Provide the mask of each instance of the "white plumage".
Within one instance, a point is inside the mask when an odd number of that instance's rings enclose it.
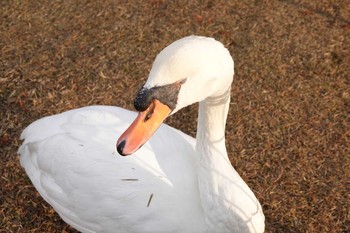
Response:
[[[264,217],[258,200],[230,164],[225,147],[224,131],[229,102],[229,92],[233,74],[233,64],[231,56],[221,43],[209,38],[191,36],[178,40],[163,50],[156,58],[148,80],[145,86],[149,88],[173,83],[185,78],[186,82],[181,86],[176,107],[172,113],[194,102],[200,101],[197,138],[195,139],[175,129],[163,124],[146,144],[132,155],[124,157],[119,155],[115,148],[117,139],[136,117],[136,113],[116,107],[106,106],[93,106],[72,110],[56,115],[43,118],[33,123],[24,130],[21,137],[24,141],[19,150],[21,164],[25,169],[33,184],[46,201],[57,211],[64,221],[83,232],[226,232],[264,232]]]

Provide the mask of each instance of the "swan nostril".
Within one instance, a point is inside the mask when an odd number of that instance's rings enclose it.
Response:
[[[123,154],[123,150],[125,146],[126,142],[125,138],[124,140],[123,140],[118,144],[117,145],[117,150],[120,155],[125,156],[127,155],[125,154]]]

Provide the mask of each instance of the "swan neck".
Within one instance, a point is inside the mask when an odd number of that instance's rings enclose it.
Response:
[[[252,192],[244,181],[233,168],[228,158],[225,145],[225,127],[230,101],[230,89],[224,95],[217,97],[210,97],[200,103],[199,109],[196,153],[199,195],[206,225],[207,232],[237,232],[241,233],[246,232],[263,232],[264,226],[264,216],[262,212],[260,204]]]
[[[199,158],[206,157],[210,156],[211,153],[219,152],[222,156],[227,157],[227,154],[225,144],[225,128],[227,116],[229,108],[230,98],[230,87],[225,93],[219,96],[211,97],[206,98],[205,100],[199,103],[198,123],[197,128],[197,138],[196,136],[197,143],[196,148],[197,154]],[[213,151],[211,150],[216,149]]]
[[[232,186],[228,177],[232,177],[234,171],[227,155],[225,144],[225,127],[230,101],[230,89],[224,95],[217,97],[211,97],[199,103],[199,114],[198,119],[196,153],[198,176],[198,182],[201,201],[208,232],[226,232],[232,225],[232,217],[228,210],[229,208],[227,200],[229,201],[232,190],[229,190]]]

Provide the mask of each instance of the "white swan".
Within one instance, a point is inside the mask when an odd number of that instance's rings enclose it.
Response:
[[[21,163],[36,188],[42,196],[58,213],[64,221],[83,232],[175,232],[180,233],[219,232],[264,232],[264,217],[259,202],[243,180],[231,166],[225,149],[225,124],[229,106],[230,90],[233,74],[233,61],[227,49],[220,43],[210,38],[191,36],[178,40],[167,47],[157,56],[147,81],[136,97],[135,108],[141,112],[134,122],[118,141],[118,151],[124,155],[133,153],[133,155],[123,157],[115,153],[115,138],[122,133],[136,116],[136,113],[116,107],[102,106],[94,106],[77,109],[41,119],[33,123],[24,130],[21,137],[24,141],[19,150]],[[161,123],[167,116],[194,102],[200,102],[197,137],[194,139],[175,129]],[[137,150],[144,142],[145,146]]]

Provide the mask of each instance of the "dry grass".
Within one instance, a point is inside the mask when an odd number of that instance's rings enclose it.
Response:
[[[319,1],[294,0],[266,1],[189,1],[102,1],[21,1],[1,0],[0,5],[0,131],[1,156],[0,169],[1,204],[0,217],[0,232],[73,232],[43,200],[34,189],[18,161],[16,150],[20,144],[19,137],[21,131],[31,122],[40,117],[87,105],[97,104],[116,105],[131,109],[134,94],[146,78],[154,57],[164,46],[177,39],[190,34],[212,36],[223,42],[235,57],[236,73],[232,91],[232,103],[227,128],[227,144],[232,163],[256,194],[262,204],[266,218],[266,232],[350,232],[349,194],[350,184],[350,6],[349,0]],[[170,119],[168,123],[192,135],[195,133],[196,106],[191,106]]]

